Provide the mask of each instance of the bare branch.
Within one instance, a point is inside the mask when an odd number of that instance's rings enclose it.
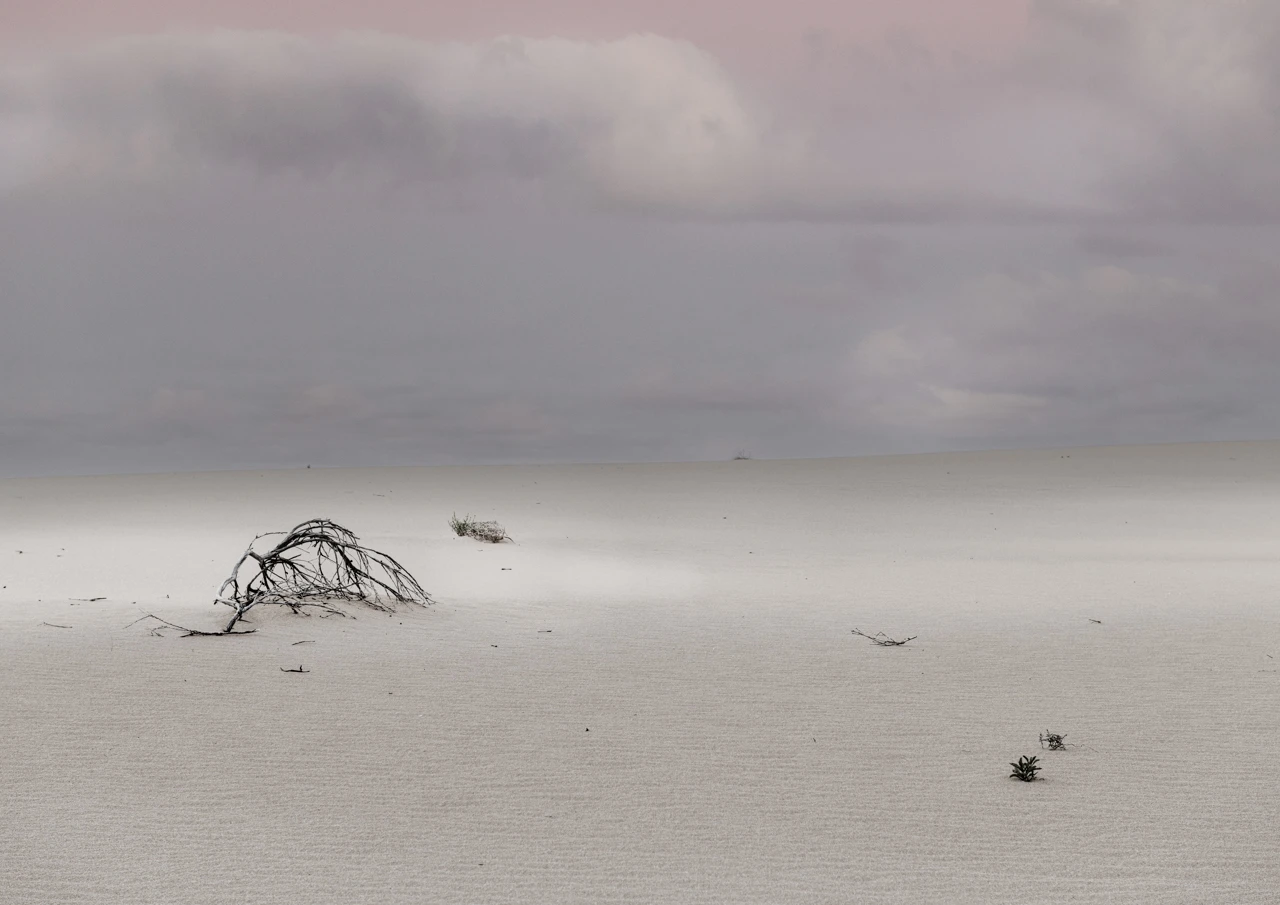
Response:
[[[196,636],[207,637],[229,635],[243,635],[254,633],[257,629],[250,629],[235,631],[230,630],[211,632],[192,629],[176,624],[152,614],[145,614],[127,625],[126,628],[146,620],[154,620],[162,624],[150,627],[151,635],[162,636],[164,629],[169,628],[178,630],[183,633],[180,637],[189,637]]]
[[[912,636],[899,640],[894,639],[886,635],[882,632],[878,632],[874,635],[869,635],[856,628],[851,633],[865,638],[880,646],[888,647],[901,646],[918,637],[919,636]]]

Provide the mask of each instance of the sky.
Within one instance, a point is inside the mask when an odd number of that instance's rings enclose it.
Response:
[[[388,0],[252,3],[247,0],[0,0],[0,476],[341,465],[712,460],[1280,437],[1280,261],[1280,6],[1268,0],[800,0],[746,4],[717,0],[493,0],[451,4]]]

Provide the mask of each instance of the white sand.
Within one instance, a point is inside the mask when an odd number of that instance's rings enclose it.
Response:
[[[1280,903],[1280,442],[818,461],[636,466],[338,470],[0,481],[0,901],[7,903],[682,903]],[[251,535],[316,516],[335,518],[410,567],[439,601],[427,611],[324,619],[255,610],[256,635],[237,638],[160,638],[129,622],[144,611],[203,628],[219,627],[229,614],[209,601]],[[495,547],[453,537],[445,524],[453,511],[501,520],[519,543]],[[1039,753],[1045,781],[1030,785],[1007,779],[1009,760]],[[850,634],[850,628],[920,636],[904,648],[880,649]],[[1040,752],[1037,735],[1048,728],[1083,746],[1061,753]]]

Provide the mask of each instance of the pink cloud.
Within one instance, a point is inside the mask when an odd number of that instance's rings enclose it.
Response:
[[[268,29],[305,33],[352,29],[378,30],[429,39],[477,40],[508,34],[536,37],[556,36],[579,39],[615,38],[642,31],[690,40],[718,55],[747,62],[791,54],[800,48],[805,34],[821,34],[836,44],[876,39],[891,31],[908,29],[934,44],[983,46],[1000,45],[1023,33],[1029,0],[793,0],[749,5],[732,0],[475,0],[470,3],[410,0],[276,0],[267,4],[257,0],[46,0],[40,4],[19,0],[0,0],[1,41],[37,38],[67,38],[205,28]]]

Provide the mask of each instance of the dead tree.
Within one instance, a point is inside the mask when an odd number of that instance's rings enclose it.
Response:
[[[342,613],[331,605],[336,601],[356,601],[380,611],[391,611],[398,602],[425,606],[432,601],[415,578],[391,556],[362,546],[353,532],[327,519],[311,519],[286,532],[273,532],[255,537],[222,586],[216,600],[236,611],[222,632],[229,633],[250,609],[260,604],[280,604],[298,613],[307,606],[335,613]],[[261,538],[283,535],[283,539],[263,553],[254,549]],[[242,584],[240,571],[247,564],[256,569]]]

